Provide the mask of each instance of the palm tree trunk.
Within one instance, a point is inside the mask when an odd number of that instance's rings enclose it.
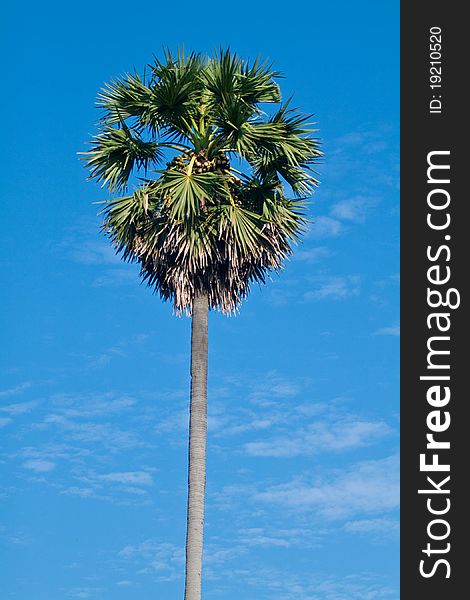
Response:
[[[191,383],[190,406],[189,443],[188,507],[187,523],[185,600],[201,600],[201,585],[203,542],[204,510],[204,503],[206,476],[206,441],[207,419],[207,378],[208,356],[208,296],[200,295],[195,298],[193,303],[191,337]]]

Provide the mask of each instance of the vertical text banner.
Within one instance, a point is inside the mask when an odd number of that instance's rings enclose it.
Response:
[[[469,184],[463,184],[470,175],[470,143],[463,144],[470,135],[468,120],[470,101],[467,96],[468,27],[463,12],[464,3],[430,1],[421,3],[401,2],[401,357],[401,600],[454,600],[469,596],[470,568],[467,564],[470,503],[467,482],[470,478],[470,435],[468,415],[469,395],[465,380],[470,371],[467,359],[470,349],[467,307],[470,252]]]

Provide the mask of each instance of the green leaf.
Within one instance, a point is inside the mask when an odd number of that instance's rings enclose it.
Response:
[[[205,205],[212,203],[218,198],[227,194],[223,177],[215,173],[210,172],[197,174],[185,172],[184,173],[174,170],[161,171],[162,175],[158,182],[158,190],[163,194],[165,206],[169,209],[171,217],[179,221],[188,221],[192,223],[196,217],[200,214]]]
[[[141,139],[136,132],[131,130],[123,123],[121,128],[115,128],[109,125],[104,125],[104,130],[92,139],[91,148],[88,152],[81,153],[87,165],[90,169],[91,177],[107,186],[110,191],[119,190],[126,186],[132,171],[134,167],[148,169],[149,165],[157,163],[163,156],[162,150],[157,143],[151,141],[147,142]]]

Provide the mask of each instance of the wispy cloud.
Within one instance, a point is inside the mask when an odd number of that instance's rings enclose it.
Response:
[[[400,336],[400,326],[398,325],[393,325],[395,326],[384,327],[379,329],[374,332],[374,335],[398,336]]]
[[[96,288],[107,287],[119,287],[139,283],[139,269],[134,265],[126,265],[115,251],[111,243],[103,238],[99,231],[96,221],[85,221],[69,228],[67,235],[60,243],[55,246],[55,251],[67,260],[89,268],[89,273],[93,277],[92,284]]]
[[[343,200],[333,205],[330,213],[332,217],[342,220],[360,224],[364,222],[368,211],[378,203],[377,199],[361,196],[357,196]]]
[[[320,517],[328,519],[342,519],[357,515],[363,515],[386,512],[397,508],[399,503],[399,483],[398,456],[392,456],[385,459],[360,462],[352,466],[348,470],[334,473],[327,477],[310,482],[304,479],[297,478],[287,483],[269,487],[265,490],[256,492],[253,498],[256,501],[279,504],[291,510],[314,511]]]
[[[104,473],[100,473],[89,469],[84,471],[75,469],[71,472],[72,480],[78,485],[69,485],[59,484],[60,494],[68,496],[77,496],[83,498],[91,498],[108,501],[118,504],[128,504],[128,498],[136,497],[140,497],[139,503],[147,503],[148,488],[154,484],[152,472],[154,470],[120,471]]]
[[[71,418],[87,418],[113,415],[119,413],[126,412],[136,404],[136,400],[126,395],[117,395],[113,393],[89,394],[67,394],[56,394],[51,397],[50,404],[60,410],[60,414],[64,417]]]
[[[249,394],[250,400],[256,403],[264,403],[272,399],[292,397],[299,393],[299,387],[298,383],[281,375],[274,371],[270,371],[253,383],[251,392]]]
[[[111,423],[83,422],[77,422],[67,418],[62,415],[52,414],[45,417],[44,424],[56,427],[66,431],[69,440],[86,444],[91,444],[104,446],[112,452],[118,452],[126,449],[139,447],[144,444],[137,432],[124,429],[118,425]]]
[[[96,497],[96,493],[94,489],[90,487],[89,488],[76,486],[62,487],[60,494],[68,496],[76,496],[84,498]]]
[[[363,447],[392,434],[392,429],[383,421],[373,421],[357,420],[349,418],[344,418],[335,422],[323,421],[311,424],[307,427],[296,429],[282,436],[278,436],[266,441],[248,442],[244,447],[247,454],[255,456],[276,457],[290,457],[315,455],[321,453],[347,451]]]
[[[399,531],[399,520],[390,518],[372,518],[370,519],[362,519],[349,521],[344,524],[344,530],[350,533],[376,536],[382,538],[385,536],[396,535]]]
[[[111,243],[97,239],[85,239],[77,243],[77,239],[68,243],[71,259],[78,263],[88,265],[96,265],[119,264],[121,260],[117,255]]]
[[[284,282],[282,287],[278,287],[274,286],[269,292],[268,297],[270,304],[277,306],[291,305],[327,300],[345,300],[360,295],[361,291],[361,275],[337,275],[323,274],[316,276],[309,274],[304,277],[302,281],[296,280]]]
[[[344,154],[351,155],[351,150],[360,147],[362,152],[369,154],[377,154],[388,148],[388,142],[386,138],[387,131],[382,128],[381,129],[375,128],[372,131],[365,128],[363,130],[350,132],[342,135],[332,141],[333,152],[337,154]],[[353,159],[358,154],[356,153],[352,155]]]
[[[27,382],[18,385],[7,389],[1,390],[0,391],[0,398],[5,398],[21,394],[22,393],[27,389],[31,388],[31,383]]]
[[[107,367],[116,357],[125,358],[126,354],[123,349],[117,346],[110,347],[104,352],[92,358],[89,366],[92,368],[98,368]]]
[[[3,525],[0,525],[0,541],[5,542],[14,546],[24,546],[29,545],[32,541],[30,536],[25,530],[21,529],[12,529]]]
[[[139,272],[134,266],[130,266],[127,268],[123,267],[119,268],[109,269],[102,272],[102,274],[94,279],[92,285],[97,288],[106,287],[117,287],[125,285],[136,285],[139,281]]]
[[[23,468],[39,473],[44,473],[52,471],[55,469],[56,465],[54,462],[48,460],[40,459],[32,459],[23,463]]]
[[[316,263],[330,257],[334,254],[330,249],[324,246],[318,246],[320,247],[308,248],[304,248],[296,252],[294,256],[295,260],[301,261],[309,263]]]
[[[305,529],[297,528],[283,528],[251,527],[239,531],[239,538],[242,545],[252,546],[275,547],[287,548],[300,545],[305,548],[310,547],[311,543],[310,535]]]
[[[54,443],[46,443],[40,447],[30,446],[26,446],[20,449],[15,455],[22,459],[56,462],[62,460],[67,460],[73,457],[77,458],[89,454],[89,451],[63,443],[56,444]]]
[[[92,587],[94,588],[86,587],[76,587],[78,588],[73,588],[67,592],[67,596],[74,598],[86,599],[96,597],[96,594],[102,590],[100,588]]]
[[[308,235],[309,238],[314,238],[319,239],[324,238],[335,237],[342,233],[343,225],[339,220],[330,216],[318,216],[313,219],[313,222],[309,228]]]
[[[65,237],[58,243],[54,246],[54,250],[59,253],[61,257],[79,264],[86,265],[107,265],[119,264],[120,259],[116,254],[115,250],[109,240],[106,240],[100,235],[99,226],[95,219],[84,219],[80,222],[76,223],[72,226],[68,227]]]
[[[364,130],[362,131],[357,131],[349,132],[340,136],[334,140],[336,147],[341,151],[364,144],[368,139],[370,137],[370,133]]]
[[[25,402],[0,406],[0,411],[9,414],[10,416],[19,415],[30,412],[32,410],[37,406],[38,402],[36,401],[29,401]]]
[[[116,358],[127,358],[136,352],[142,351],[143,347],[149,338],[149,334],[143,333],[133,335],[117,341],[113,344],[94,354],[90,355],[81,355],[87,361],[86,368],[101,368],[109,366]]]
[[[103,446],[113,453],[119,452],[125,449],[142,447],[142,437],[137,430],[123,427],[123,422],[120,417],[130,413],[136,404],[136,400],[128,396],[109,393],[103,394],[55,394],[50,400],[48,404],[54,411],[45,415],[38,428],[47,429],[53,428],[65,433],[68,441],[91,447]]]
[[[303,293],[303,300],[307,302],[310,301],[324,300],[328,299],[333,300],[343,300],[350,297],[359,295],[360,289],[360,277],[358,276],[349,275],[347,276],[326,277],[319,281],[315,289]]]
[[[156,432],[165,434],[184,431],[188,428],[189,418],[187,407],[181,408],[174,406],[171,414],[161,417],[155,425],[153,430]]]
[[[231,420],[224,422],[221,426],[216,429],[216,433],[217,437],[221,437],[234,435],[238,435],[250,432],[263,431],[282,421],[282,416],[278,414],[275,415],[269,415],[265,417],[257,418],[256,417],[247,415],[245,422],[238,422]]]
[[[149,472],[143,471],[136,471],[132,472],[115,472],[99,475],[97,477],[98,480],[105,482],[128,484],[134,485],[149,486],[153,484],[153,480],[152,476]]]

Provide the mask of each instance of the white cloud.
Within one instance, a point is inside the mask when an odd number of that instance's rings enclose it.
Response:
[[[360,278],[357,276],[346,276],[344,277],[330,277],[320,281],[316,289],[308,291],[303,294],[304,301],[312,301],[329,299],[336,300],[341,300],[353,296],[357,296],[359,293],[359,288]]]
[[[60,493],[64,495],[77,496],[84,498],[88,497],[92,497],[96,494],[93,488],[83,488],[75,486],[70,486],[62,489]]]
[[[284,377],[273,371],[266,374],[255,383],[254,383],[252,391],[250,393],[250,399],[256,403],[262,403],[276,399],[296,396],[299,391],[299,387],[297,383]]]
[[[71,250],[71,256],[74,261],[83,264],[92,265],[115,264],[119,264],[121,260],[116,254],[115,250],[111,244],[96,240],[86,240],[78,243],[74,243],[70,242]]]
[[[89,453],[82,449],[64,444],[46,444],[40,447],[28,446],[21,448],[18,452],[18,456],[25,459],[38,459],[55,461],[61,459],[70,459],[72,456],[78,458]]]
[[[364,223],[367,211],[378,203],[375,199],[358,196],[345,200],[341,201],[332,206],[330,213],[333,217],[342,220],[350,221],[356,223]]]
[[[321,238],[335,237],[339,235],[342,231],[343,227],[341,222],[334,218],[327,216],[319,216],[314,218],[308,232],[308,237],[320,239]]]
[[[26,382],[13,387],[8,389],[2,390],[0,390],[0,398],[9,397],[14,396],[20,394],[31,386],[30,382]]]
[[[383,536],[398,533],[399,529],[399,519],[383,518],[374,518],[372,519],[363,519],[346,522],[343,529],[350,533],[369,534]]]
[[[38,403],[35,401],[29,401],[27,402],[19,403],[2,406],[0,406],[0,411],[8,413],[10,415],[18,415],[30,412],[33,408],[37,406]]]
[[[23,463],[23,468],[34,471],[39,473],[48,472],[54,470],[56,466],[54,462],[42,459],[31,459]]]
[[[150,502],[147,498],[148,492],[147,488],[154,484],[152,474],[148,470],[130,471],[119,471],[107,473],[97,473],[91,470],[81,472],[79,468],[72,471],[73,480],[77,481],[79,485],[68,485],[58,484],[61,489],[60,493],[64,495],[77,496],[83,498],[91,498],[108,501],[117,504],[125,504],[142,505]]]
[[[128,268],[123,267],[119,268],[109,269],[97,278],[95,278],[92,284],[95,287],[110,287],[135,284],[139,282],[139,272],[134,269],[131,266]]]
[[[342,151],[346,149],[350,149],[352,147],[359,146],[363,144],[369,140],[371,135],[370,132],[364,131],[356,131],[354,132],[350,132],[339,137],[334,140],[337,147]]]
[[[110,347],[104,352],[96,356],[91,358],[90,367],[95,368],[100,368],[108,366],[114,358],[118,357],[123,358],[127,356],[123,350],[119,347]]]
[[[311,248],[304,248],[297,251],[294,255],[294,259],[297,260],[309,263],[316,263],[321,261],[332,256],[333,252],[329,249],[323,246]]]
[[[67,432],[68,439],[80,443],[94,445],[99,444],[106,447],[112,452],[118,452],[127,449],[145,445],[140,436],[133,432],[124,430],[111,423],[83,422],[76,422],[59,414],[50,414],[44,420],[44,424],[57,427]]]
[[[280,421],[282,417],[279,415],[262,418],[254,418],[246,415],[245,423],[231,424],[224,427],[217,433],[221,436],[242,434],[251,431],[258,431],[268,429]]]
[[[370,131],[365,130],[347,133],[333,140],[331,145],[335,148],[331,154],[336,154],[347,153],[348,156],[353,158],[365,154],[375,155],[380,152],[388,148],[389,143],[387,139],[387,132],[385,129],[379,130],[375,129]],[[351,152],[351,149],[360,147],[360,151]]]
[[[189,420],[189,416],[187,408],[181,409],[174,408],[172,413],[166,417],[159,419],[155,424],[154,430],[159,433],[170,433],[186,431],[188,428]]]
[[[7,417],[4,417],[0,418],[0,428],[2,428],[13,422],[13,421],[11,418]]]
[[[32,540],[30,536],[25,530],[8,527],[0,525],[0,540],[14,546],[26,546],[31,544]]]
[[[223,565],[237,557],[246,553],[248,548],[240,545],[230,545],[230,547],[223,547],[208,543],[206,546],[204,552],[204,561],[208,568],[216,566]]]
[[[308,546],[305,529],[291,529],[273,528],[269,530],[262,527],[255,528],[242,529],[240,532],[240,544],[251,546],[280,547],[288,548],[294,545],[302,544],[303,548]]]
[[[398,456],[392,456],[385,459],[357,463],[344,472],[335,472],[329,477],[310,482],[299,479],[295,479],[288,483],[270,487],[263,491],[259,491],[254,494],[253,499],[260,502],[275,503],[296,511],[313,511],[320,517],[328,519],[342,519],[356,515],[380,513],[397,509],[399,502],[399,481]]]
[[[147,490],[133,486],[126,485],[121,488],[120,487],[120,491],[136,496],[145,496],[148,494]]]
[[[85,394],[81,395],[71,394],[56,394],[51,399],[51,404],[59,408],[62,415],[68,418],[86,418],[120,413],[125,411],[136,404],[136,400],[127,396],[117,396],[112,393],[105,393],[101,394]]]
[[[153,484],[153,479],[150,473],[143,471],[131,471],[127,472],[115,472],[97,476],[97,479],[101,481],[126,484],[148,486]]]
[[[350,450],[365,446],[393,433],[391,429],[386,423],[379,421],[372,421],[356,420],[348,418],[333,422],[323,421],[298,430],[293,430],[289,433],[266,441],[248,442],[244,447],[247,454],[255,456],[284,457],[307,456],[327,452],[334,452]]]
[[[398,325],[394,325],[396,326],[383,327],[374,332],[374,335],[381,335],[396,336],[400,336],[400,326]]]
[[[101,591],[99,588],[90,588],[74,588],[68,591],[68,596],[75,598],[83,598],[87,599],[89,598],[96,597],[96,594]]]

